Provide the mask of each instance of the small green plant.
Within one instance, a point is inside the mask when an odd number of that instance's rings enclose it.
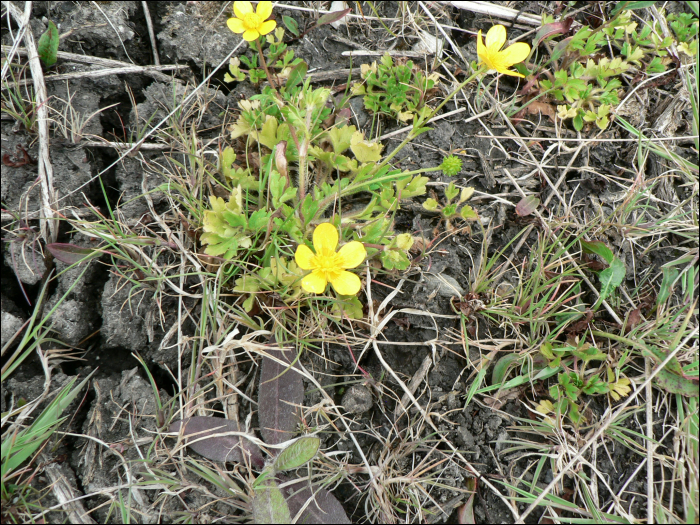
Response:
[[[474,191],[474,187],[468,187],[460,189],[451,181],[445,190],[446,203],[442,205],[434,198],[427,199],[423,204],[423,208],[428,211],[440,213],[445,221],[448,222],[457,218],[461,218],[470,221],[474,221],[478,219],[478,214],[472,207],[466,204],[460,208],[459,207],[471,197]]]
[[[387,115],[404,122],[412,120],[414,115],[425,105],[430,96],[438,78],[437,74],[426,75],[409,60],[404,64],[394,61],[389,54],[385,54],[379,63],[375,62],[370,65],[362,64],[361,69],[362,83],[356,83],[353,88],[352,95],[363,95],[365,108],[373,113]]]
[[[622,10],[611,20],[595,29],[585,26],[578,30],[573,36],[555,45],[550,58],[542,67],[544,75],[548,77],[539,81],[539,92],[552,97],[559,103],[557,115],[562,120],[572,119],[575,129],[580,131],[586,123],[595,123],[602,131],[610,124],[610,116],[619,101],[618,90],[622,87],[621,76],[627,72],[645,76],[663,72],[671,60],[666,49],[674,40],[670,37],[660,38],[660,26],[648,23],[638,30],[638,24],[631,21],[630,10]],[[669,16],[680,49],[690,55],[697,53],[697,34],[698,20],[690,15]],[[556,25],[552,18],[546,17],[541,37],[535,37],[537,42],[546,40],[545,36],[550,34],[546,28]],[[600,52],[606,47],[617,52],[618,56],[608,56]],[[552,72],[543,69],[549,63],[556,64],[556,69]]]
[[[59,44],[59,34],[56,25],[51,21],[49,21],[47,30],[41,35],[37,44],[37,52],[39,57],[46,67],[52,66],[57,60],[57,52]]]
[[[581,413],[581,395],[585,394],[590,396],[608,394],[615,400],[628,395],[631,390],[629,380],[624,377],[618,377],[611,368],[607,366],[607,378],[603,378],[601,373],[587,374],[586,369],[592,361],[606,361],[608,356],[597,348],[587,343],[582,343],[575,346],[567,345],[555,348],[549,343],[545,343],[540,348],[540,352],[548,362],[547,368],[565,370],[557,375],[557,383],[549,387],[549,393],[554,402],[542,400],[536,410],[546,416],[552,412],[560,416],[568,416],[574,424],[578,425],[585,420]],[[570,370],[566,364],[573,362],[577,364],[576,370]]]
[[[6,113],[16,121],[15,129],[19,130],[20,125],[24,126],[25,130],[30,133],[36,133],[35,127],[37,116],[37,110],[36,97],[31,85],[25,87],[26,93],[24,96],[21,91],[21,84],[17,79],[23,77],[27,67],[22,65],[19,69],[20,74],[16,76],[16,67],[8,67],[9,74],[12,79],[12,83],[3,80],[3,87],[1,96],[2,98],[2,112]]]
[[[595,310],[602,302],[606,298],[622,283],[626,273],[626,269],[624,263],[617,257],[612,252],[602,241],[587,241],[581,240],[581,245],[584,253],[593,254],[597,254],[606,261],[608,267],[599,272],[599,277],[601,285],[600,296],[596,304],[593,309]]]

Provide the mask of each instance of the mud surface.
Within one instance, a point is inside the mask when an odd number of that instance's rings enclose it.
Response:
[[[476,373],[473,365],[489,348],[463,344],[464,329],[476,341],[504,335],[499,323],[478,314],[479,297],[468,297],[480,261],[501,249],[529,223],[499,201],[482,197],[490,194],[515,204],[521,198],[505,172],[520,180],[530,170],[515,160],[521,147],[512,140],[489,141],[480,121],[465,122],[470,112],[440,121],[434,129],[403,150],[395,164],[402,169],[437,166],[448,151],[464,151],[464,169],[454,178],[432,173],[431,183],[454,182],[477,189],[472,204],[489,230],[488,253],[482,254],[483,234],[479,227],[462,228],[445,237],[443,222],[420,207],[423,197],[404,207],[396,216],[396,230],[439,243],[410,272],[381,280],[390,287],[402,286],[384,314],[400,309],[384,327],[379,346],[384,359],[407,385],[423,366],[428,369],[414,395],[438,427],[482,477],[507,493],[500,481],[533,477],[530,455],[511,446],[515,437],[537,443],[545,440],[539,435],[516,430],[517,418],[533,418],[527,388],[493,404],[487,396],[477,396],[465,407],[465,394]],[[127,282],[108,254],[89,264],[64,271],[70,265],[54,259],[55,280],[47,289],[46,313],[67,293],[66,299],[50,318],[57,347],[72,349],[78,359],[65,359],[52,371],[52,390],[94,371],[89,388],[63,413],[72,414],[45,452],[56,459],[78,494],[93,494],[83,503],[97,522],[122,522],[101,490],[149,477],[139,465],[157,428],[155,395],[137,355],[147,366],[158,385],[162,403],[173,397],[179,359],[188,364],[191,346],[178,349],[176,333],[196,337],[194,322],[178,308],[170,293],[155,293],[146,280]],[[86,121],[79,138],[52,126],[50,155],[55,175],[54,186],[72,218],[94,219],[89,209],[116,216],[136,234],[148,236],[156,214],[164,214],[172,204],[159,188],[166,180],[162,173],[143,166],[173,167],[188,160],[180,153],[143,149],[102,172],[120,157],[116,149],[102,146],[97,141],[130,142],[159,121],[241,42],[225,27],[229,9],[221,2],[148,2],[161,64],[184,65],[168,83],[162,76],[136,73],[51,82],[47,85],[52,115],[67,114]],[[50,18],[67,36],[61,40],[60,51],[142,65],[154,64],[143,10],[140,2],[37,2],[32,10],[31,29],[38,40]],[[397,396],[404,394],[370,348],[359,363],[367,375],[363,381],[346,346],[327,345],[325,359],[305,356],[305,367],[316,372],[322,385],[335,384],[344,374],[355,378],[351,384],[328,388],[356,425],[358,442],[371,465],[385,458],[385,444],[366,430],[388,437],[393,426],[419,416],[415,408],[397,419]],[[22,240],[2,243],[2,344],[30,317],[47,274],[36,222],[25,222]],[[621,192],[591,171],[609,173],[618,165],[630,165],[634,149],[602,143],[584,147],[556,190],[568,201],[580,203],[579,215],[611,214]],[[132,509],[143,522],[168,522],[188,516],[194,523],[235,522],[242,511],[210,496],[224,494],[209,482],[211,494],[185,490],[179,498],[162,498],[163,487],[141,487],[130,492]],[[237,102],[255,92],[249,84],[224,84],[225,65],[184,109],[184,131],[197,130],[197,140],[215,150],[227,144],[221,128],[237,110]],[[338,34],[375,50],[379,29],[359,33],[356,25],[339,31],[326,25],[290,45],[314,72],[350,68],[349,46],[334,38]],[[6,219],[5,210],[21,213],[39,210],[40,194],[35,164],[2,168],[3,228],[20,229],[20,223]],[[601,508],[606,507],[643,458],[612,440],[605,451],[599,450],[597,468],[609,478],[609,487],[597,487]],[[431,498],[447,512],[433,516],[434,522],[451,522],[467,497],[450,487],[464,488],[470,472],[448,460],[432,472],[440,488],[431,489]],[[45,387],[41,361],[33,355],[2,386],[2,411],[18,401],[35,399]],[[426,465],[443,459],[444,444],[437,449],[426,424],[412,442],[414,449],[392,455],[397,475],[410,473],[423,460]],[[473,507],[477,523],[505,523],[514,520],[504,501],[480,484]],[[24,147],[33,160],[39,155],[36,134],[2,115],[2,153]],[[648,256],[618,239],[607,239],[630,269],[658,268],[667,260],[657,251]],[[363,488],[342,481],[334,492],[353,521],[366,520]],[[350,465],[363,462],[347,433],[325,434],[322,446],[327,451],[347,451]],[[489,19],[453,10],[453,24],[473,30],[490,28]],[[50,74],[90,72],[104,67],[61,58]],[[96,240],[75,233],[62,221],[58,241],[90,248]],[[535,223],[519,252],[509,251],[513,266],[518,267],[542,229]],[[684,200],[690,189],[670,181],[664,185],[669,206]],[[551,187],[540,177],[529,177],[520,187],[540,191],[543,202],[551,195]],[[546,175],[556,181],[574,152],[560,153]],[[312,13],[281,9],[276,17],[291,16],[303,27],[310,23]],[[475,40],[454,32],[465,57],[475,58]],[[368,130],[373,118],[353,102],[355,124]],[[524,132],[546,136],[550,121],[537,130],[536,117],[519,125]],[[642,471],[625,488],[627,496],[646,492]],[[592,422],[599,418],[606,407],[594,399],[586,406]],[[376,309],[392,288],[374,285],[372,299]],[[643,499],[625,502],[631,515],[645,516]],[[646,419],[641,412],[621,424],[637,431]],[[547,462],[537,483],[543,488],[556,473]],[[165,267],[175,259],[164,249],[154,262]],[[309,389],[304,406],[313,407],[322,398]],[[399,128],[398,123],[384,119],[380,135]],[[505,126],[494,117],[491,133],[504,136]],[[460,318],[458,302],[471,302],[470,315]],[[398,7],[386,1],[381,14],[392,17]],[[508,94],[517,86],[504,78],[498,87]],[[243,421],[252,408],[243,398],[239,409]],[[433,184],[428,191],[441,199],[444,185]],[[196,278],[183,279],[184,291],[195,290]],[[33,481],[40,491],[50,480],[42,474]],[[403,139],[396,136],[384,142],[386,152]],[[46,521],[63,521],[64,515],[51,511]],[[255,397],[255,381],[240,388]],[[678,154],[692,156],[691,148],[677,147]],[[234,54],[252,53],[244,43]],[[184,300],[186,308],[196,308],[197,300]],[[3,29],[3,44],[12,43],[9,33]],[[634,286],[634,271],[627,271],[628,284]],[[565,477],[562,498],[572,488]],[[527,522],[536,523],[540,512],[533,513]],[[605,136],[620,137],[620,131],[610,130]],[[660,447],[673,447],[669,437]],[[46,507],[57,502],[48,496]]]

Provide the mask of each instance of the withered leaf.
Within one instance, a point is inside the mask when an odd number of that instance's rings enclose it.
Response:
[[[183,432],[186,445],[203,457],[220,462],[244,462],[244,453],[253,465],[260,468],[265,464],[260,450],[253,442],[235,435],[215,436],[219,434],[232,431],[236,432],[240,431],[238,424],[230,420],[205,416],[195,416],[172,423],[169,428],[169,432],[179,432],[181,427],[185,425]],[[207,439],[199,439],[207,436],[214,436]],[[192,443],[188,441],[200,440]]]
[[[334,497],[332,493],[316,485],[309,486],[308,479],[299,479],[281,489],[288,504],[291,517],[294,518],[307,501],[313,497],[313,501],[303,511],[296,523],[317,524],[342,524],[351,523],[339,501]],[[277,478],[281,484],[289,480],[278,474]]]
[[[303,401],[304,391],[302,377],[298,370],[298,365],[289,366],[296,358],[296,353],[290,349],[284,350],[277,345],[273,335],[266,350],[268,355],[288,364],[283,364],[266,356],[263,359],[261,366],[260,386],[258,396],[260,430],[265,442],[271,445],[275,445],[288,440],[294,436],[298,421],[297,408]]]

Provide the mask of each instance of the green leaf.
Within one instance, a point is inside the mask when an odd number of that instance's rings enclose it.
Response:
[[[38,42],[37,47],[37,52],[39,57],[46,66],[49,67],[57,62],[57,52],[59,44],[59,35],[56,25],[51,21],[49,21],[47,30],[43,33]]]
[[[264,210],[257,210],[251,214],[248,222],[248,226],[251,230],[258,231],[262,231],[267,229],[271,214],[271,212]]]
[[[653,6],[657,2],[653,1],[622,1],[617,3],[617,4],[610,13],[610,17],[614,17],[618,13],[623,10],[631,10],[642,9]]]
[[[673,286],[672,286],[679,274],[679,272],[676,268],[672,267],[662,267],[662,272],[663,276],[658,295],[656,304],[659,305],[663,304],[670,296],[673,290]]]
[[[297,192],[297,188],[291,186],[287,186],[288,182],[286,178],[279,174],[276,170],[272,170],[270,174],[269,183],[269,189],[272,200],[273,209],[276,209],[280,207],[282,203],[286,202],[294,198]]]
[[[451,200],[458,196],[460,190],[457,188],[453,182],[451,182],[447,187],[445,190],[445,196],[446,196],[448,200]]]
[[[684,376],[683,368],[674,356],[666,365],[654,378],[653,382],[669,393],[680,394],[689,397],[698,397],[700,393],[697,382],[692,381]],[[650,346],[642,351],[643,355],[652,359],[658,365],[666,359],[667,355],[664,351],[654,346]]]
[[[439,205],[437,201],[436,200],[432,198],[428,198],[423,204],[423,208],[429,211],[435,211],[437,210]]]
[[[354,133],[358,130],[354,125],[343,125],[338,127],[333,127],[328,134],[329,139],[335,153],[338,154],[344,153],[351,145]]]
[[[598,375],[594,375],[585,381],[582,392],[588,395],[598,395],[607,393],[610,389],[607,382],[601,380]]]
[[[590,241],[580,240],[581,246],[584,253],[592,254],[591,253],[599,255],[602,258],[610,265],[615,257],[612,251],[601,241]]]
[[[444,206],[442,210],[443,217],[450,218],[457,213],[457,204],[449,204],[445,206]]]
[[[404,179],[396,181],[397,190],[397,194],[400,194],[400,198],[404,199],[421,195],[426,194],[426,184],[429,180],[429,178],[424,176],[415,176],[409,179],[408,176]]]
[[[353,135],[351,141],[351,145],[350,147],[356,158],[360,163],[375,162],[379,161],[381,158],[381,152],[383,148],[382,144],[364,140],[363,132],[357,131]]]
[[[320,204],[313,198],[311,194],[307,194],[301,206],[301,212],[303,216],[304,220],[305,226],[314,219],[319,209]]]
[[[573,123],[574,127],[577,131],[581,131],[583,128],[583,119],[581,114],[580,113],[575,117],[573,119]]]
[[[512,369],[513,365],[518,363],[521,358],[518,352],[514,352],[501,357],[496,363],[492,372],[491,385],[501,385],[506,377],[507,372]]]
[[[265,479],[255,489],[252,504],[253,517],[256,524],[287,524],[292,523],[292,517],[287,503],[275,479],[271,477],[269,470],[260,475]]]
[[[338,319],[342,318],[343,316],[350,319],[360,320],[364,317],[362,304],[356,296],[338,296],[337,300],[332,304],[331,314]]]
[[[276,472],[280,472],[297,468],[312,460],[318,452],[320,445],[320,439],[316,437],[311,437],[307,436],[299,439],[282,451],[275,460],[273,466]]]
[[[380,259],[385,269],[390,270],[396,269],[401,271],[405,270],[410,266],[410,262],[405,252],[400,250],[395,250],[389,249],[381,252]]]
[[[283,14],[282,20],[286,28],[297,38],[300,34],[299,29],[296,20],[289,16]]]
[[[301,61],[293,68],[285,85],[285,89],[289,90],[289,89],[294,87],[302,83],[308,71],[308,67],[305,61]]]
[[[460,210],[460,214],[462,218],[466,220],[473,221],[478,220],[478,214],[471,206],[467,205],[466,205]]]
[[[625,276],[626,270],[624,263],[620,259],[615,258],[609,268],[601,271],[599,276],[601,283],[600,301],[602,301],[620,285]]]

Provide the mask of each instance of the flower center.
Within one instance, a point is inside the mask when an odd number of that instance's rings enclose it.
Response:
[[[330,252],[332,253],[320,254],[315,257],[316,270],[324,276],[326,280],[329,281],[338,276],[342,270],[341,263],[341,258],[339,254],[335,252]]]
[[[261,18],[255,12],[251,13],[245,14],[242,20],[243,24],[247,30],[253,30],[258,28],[261,24]]]

